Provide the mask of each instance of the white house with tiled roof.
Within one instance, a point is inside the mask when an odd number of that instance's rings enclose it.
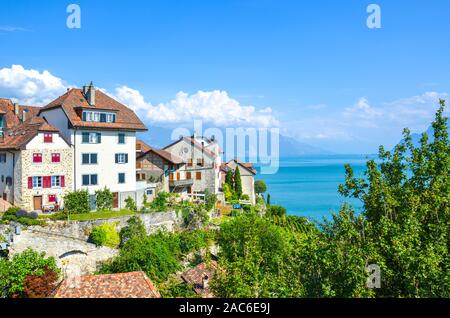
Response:
[[[38,116],[55,126],[73,147],[74,153],[73,172],[74,190],[87,189],[91,196],[92,207],[95,207],[95,191],[102,188],[107,187],[113,192],[113,208],[124,208],[126,198],[130,196],[136,200],[136,132],[148,130],[132,110],[95,88],[92,83],[80,89],[71,89],[39,111]]]

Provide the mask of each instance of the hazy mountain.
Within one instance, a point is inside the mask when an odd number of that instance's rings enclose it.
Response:
[[[293,138],[281,135],[280,136],[279,144],[280,150],[280,157],[290,157],[306,155],[317,155],[332,154],[328,151],[305,143],[300,142]],[[138,133],[137,137],[152,146],[157,148],[161,148],[168,144],[172,142],[171,136],[172,132],[172,129],[153,126],[147,125],[150,131],[143,133]],[[270,153],[270,146],[269,151]]]
[[[422,133],[412,133],[411,135],[412,141],[414,145],[416,147],[420,145],[420,140],[422,136]],[[432,126],[430,126],[426,131],[427,134],[429,139],[429,142],[432,142],[434,139],[434,131]],[[450,132],[450,122],[447,123],[447,125]],[[400,141],[403,142],[404,140]]]

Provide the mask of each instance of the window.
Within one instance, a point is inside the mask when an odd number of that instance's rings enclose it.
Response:
[[[121,144],[125,144],[125,134],[123,133],[119,133],[118,136],[118,143]]]
[[[111,123],[115,122],[116,116],[117,115],[113,113],[103,112],[83,111],[82,118],[83,121],[103,122],[107,122]]]
[[[100,113],[100,122],[106,122],[106,113]]]
[[[115,154],[115,163],[121,164],[128,163],[128,154],[124,153],[117,153],[119,154]]]
[[[10,176],[6,177],[5,181],[6,183],[6,185],[11,186],[12,184],[12,177],[8,177]]]
[[[196,180],[201,180],[201,172],[196,172]]]
[[[97,185],[98,183],[98,181],[97,174],[92,174],[90,175],[82,175],[82,185],[84,186],[93,185]]]
[[[203,166],[204,162],[204,160],[202,159],[197,159],[197,165],[199,166]]]
[[[44,143],[51,143],[53,142],[52,138],[53,140],[53,134],[51,133],[44,133]]]
[[[188,167],[192,167],[193,165],[193,160],[192,159],[188,159],[187,165]]]
[[[56,196],[55,194],[52,194],[48,195],[48,201],[49,203],[53,203],[56,202]]]
[[[96,112],[93,113],[93,118],[92,120],[97,122],[100,121],[100,113]]]
[[[147,189],[146,191],[146,195],[153,195],[153,189]]]
[[[191,172],[186,172],[186,179],[189,179],[187,180],[191,179]]]
[[[97,164],[97,154],[95,153],[83,153],[82,156],[82,164]]]
[[[125,182],[125,173],[118,173],[118,183],[120,184],[124,184]]]
[[[61,186],[61,182],[59,181],[61,181],[60,176],[52,176],[51,179],[51,187],[59,187]]]
[[[97,144],[101,143],[101,133],[97,133],[83,132],[82,135],[82,143],[90,143]]]
[[[0,153],[0,162],[2,163],[6,163],[6,153]]]
[[[59,163],[60,161],[60,153],[52,153],[52,162],[55,163]]]
[[[42,154],[40,153],[34,153],[33,156],[33,163],[42,163]]]
[[[32,187],[35,188],[41,188],[42,186],[42,177],[40,176],[34,176],[36,177],[32,177]]]
[[[112,123],[116,122],[115,121],[115,119],[116,115],[114,114],[109,113],[105,116],[107,116],[106,121]]]

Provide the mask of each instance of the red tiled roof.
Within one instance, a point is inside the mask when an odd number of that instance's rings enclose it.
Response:
[[[189,143],[205,153],[206,154],[211,157],[214,158],[216,157],[216,154],[203,146],[198,142],[195,140],[193,136],[185,136],[176,141],[175,141],[168,145],[163,148],[165,150],[170,147],[178,143],[183,140],[184,140],[188,143]]]
[[[150,150],[151,148],[150,146],[143,141],[141,140],[136,140],[136,151],[142,151],[144,153]]]
[[[227,164],[232,161],[234,161],[239,165],[243,167],[247,170],[251,172],[251,173],[256,175],[257,173],[256,169],[255,169],[251,163],[245,163],[237,159],[231,159]]]
[[[74,127],[90,128],[97,129],[119,129],[124,130],[147,131],[146,127],[132,110],[99,90],[95,90],[95,106],[90,105],[83,94],[81,89],[75,89],[75,88],[68,91],[44,107],[40,109],[39,114],[45,113],[47,110],[59,107],[62,107],[67,116]],[[94,110],[105,110],[112,111],[117,113],[115,123],[91,122],[82,121],[80,108],[88,108]]]
[[[55,293],[54,297],[57,298],[161,298],[160,294],[156,288],[144,272],[140,271],[141,272],[135,272],[99,275],[90,275],[82,276],[77,280],[64,280]]]
[[[184,272],[181,276],[184,281],[189,284],[192,284],[194,291],[198,294],[202,295],[202,297],[207,298],[214,297],[212,293],[210,292],[209,288],[203,289],[203,278],[208,275],[208,280],[211,281],[211,279],[214,275],[216,271],[217,267],[217,261],[212,261],[208,264],[204,262],[199,264],[195,267]]]

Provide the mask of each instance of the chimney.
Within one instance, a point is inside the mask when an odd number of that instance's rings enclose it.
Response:
[[[209,277],[208,275],[204,275],[202,279],[202,289],[207,289],[208,287],[209,281]]]
[[[14,103],[14,112],[17,117],[19,114],[19,105],[18,103]]]
[[[92,80],[91,83],[88,85],[83,86],[83,93],[90,106],[95,106],[95,88],[93,85]]]

